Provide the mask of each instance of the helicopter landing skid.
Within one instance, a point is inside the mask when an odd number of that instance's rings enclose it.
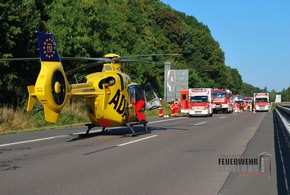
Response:
[[[147,124],[147,122],[130,122],[132,123],[128,123],[124,125],[129,128],[132,132],[131,134],[126,134],[123,136],[127,137],[131,137],[150,133],[152,132],[148,129]],[[144,125],[146,131],[140,132],[135,132],[133,128],[131,128],[135,125],[141,125],[139,124],[143,124],[143,127]]]
[[[86,135],[88,135],[91,129],[97,126],[93,125],[95,124],[85,124],[88,128],[86,132]],[[106,132],[105,131],[105,127],[102,127],[102,133]]]

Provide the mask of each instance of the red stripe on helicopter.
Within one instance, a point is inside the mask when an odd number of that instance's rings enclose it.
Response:
[[[112,124],[107,120],[98,120],[98,122],[101,126],[106,127],[112,127]]]

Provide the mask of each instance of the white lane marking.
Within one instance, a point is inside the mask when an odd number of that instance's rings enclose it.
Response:
[[[0,147],[8,146],[20,144],[27,143],[35,142],[47,140],[51,139],[55,139],[57,137],[49,137],[45,138],[31,140],[23,141],[11,143],[5,144],[0,145]],[[61,136],[56,136],[59,137]]]
[[[148,124],[153,123],[157,123],[171,120],[175,120],[185,118],[187,117],[176,117],[178,118],[169,119],[161,120],[149,122]]]
[[[219,118],[225,118],[227,116],[222,116]]]
[[[126,142],[121,144],[115,145],[118,147],[124,146],[127,145],[138,142],[152,138],[156,137],[157,136],[159,135],[153,135],[151,136],[150,136],[139,139],[128,142]]]
[[[200,125],[208,122],[205,121],[203,122],[198,123],[194,124],[197,125],[195,126]]]
[[[9,143],[0,145],[0,147],[15,145],[26,143],[36,142],[38,141],[42,141],[46,140],[53,139],[66,136],[70,136],[68,135],[60,135],[58,136],[50,137],[37,139],[24,141],[16,142]],[[180,118],[168,119],[157,121],[153,121],[148,123],[157,123],[166,121],[171,120],[175,120],[183,118],[181,116]],[[93,132],[99,132],[103,131],[100,129],[98,129],[96,130],[89,131],[92,133]],[[108,127],[111,129],[124,128],[123,126],[121,127]],[[85,133],[83,132],[80,132],[71,134],[72,135],[77,135]]]

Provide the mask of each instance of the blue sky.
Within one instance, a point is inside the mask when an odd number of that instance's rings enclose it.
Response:
[[[279,92],[290,87],[290,0],[245,0],[241,1],[229,0],[160,0],[165,4],[169,5],[174,9],[178,11],[183,12],[194,17],[209,28],[214,39],[219,42],[221,48],[225,53],[225,64],[233,68],[237,68],[242,77],[243,81],[261,89],[267,87],[268,91],[273,89]]]

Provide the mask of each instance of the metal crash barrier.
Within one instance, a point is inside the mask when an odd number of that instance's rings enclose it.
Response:
[[[282,129],[285,129],[285,136],[287,136],[288,140],[288,144],[290,141],[290,105],[286,105],[282,106],[281,105],[277,105],[275,109],[276,109],[276,112],[280,119],[283,124],[284,128]]]

